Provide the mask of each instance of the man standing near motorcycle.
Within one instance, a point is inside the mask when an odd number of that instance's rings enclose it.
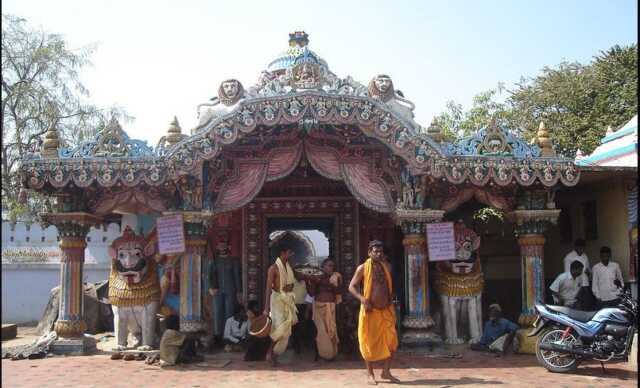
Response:
[[[555,302],[567,307],[574,307],[577,301],[577,297],[582,285],[581,273],[583,275],[583,264],[579,261],[576,260],[570,264],[570,268],[569,272],[561,273],[554,281],[549,288],[552,292],[553,297]]]
[[[597,302],[598,309],[617,306],[619,302],[619,288],[622,288],[623,280],[622,274],[618,263],[611,261],[611,249],[604,245],[600,250],[600,256],[601,262],[595,265],[593,269],[592,290]]]
[[[589,258],[587,256],[585,252],[586,242],[582,239],[577,239],[574,243],[574,249],[565,256],[564,261],[564,272],[569,273],[570,271],[570,265],[575,261],[579,261],[583,266],[583,271],[581,275],[582,287],[589,287],[589,277],[591,274]]]

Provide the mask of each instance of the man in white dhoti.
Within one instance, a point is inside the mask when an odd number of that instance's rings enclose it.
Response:
[[[296,280],[293,270],[289,264],[289,260],[293,257],[294,252],[287,248],[280,249],[280,255],[276,260],[274,264],[269,267],[267,275],[265,308],[264,314],[269,315],[272,321],[272,325],[270,335],[272,342],[267,353],[267,358],[274,367],[278,364],[277,357],[285,351],[292,332],[292,327],[298,322],[295,300],[295,295],[293,291],[294,284]]]

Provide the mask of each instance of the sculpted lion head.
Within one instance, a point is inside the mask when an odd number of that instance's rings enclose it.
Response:
[[[480,237],[471,229],[466,227],[462,220],[458,220],[455,224],[454,229],[454,234],[456,250],[456,259],[449,261],[439,263],[438,269],[444,272],[459,274],[468,274],[480,272],[480,266],[477,254],[480,244]]]
[[[383,102],[387,102],[394,97],[394,88],[393,83],[391,79],[388,75],[381,74],[376,76],[369,82],[368,89],[370,97],[380,100]]]
[[[149,268],[148,261],[153,259],[147,257],[145,250],[147,243],[146,239],[141,235],[137,235],[128,225],[120,237],[114,240],[110,247],[110,254],[112,258],[112,271],[115,270],[120,278],[127,281],[128,284],[137,284],[143,279]]]
[[[230,106],[236,104],[244,95],[244,89],[242,85],[238,80],[234,79],[229,79],[222,82],[218,90],[218,95],[220,102],[226,106]]]

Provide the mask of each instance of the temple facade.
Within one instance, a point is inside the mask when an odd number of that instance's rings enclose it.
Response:
[[[237,79],[222,81],[215,99],[198,107],[199,124],[186,134],[175,119],[156,147],[130,138],[114,119],[95,138],[72,149],[61,148],[56,128],[48,130],[41,150],[21,163],[24,188],[48,195],[51,199],[41,218],[58,229],[60,237],[62,299],[56,330],[63,337],[75,338],[83,334],[82,289],[75,286],[82,279],[85,241],[89,227],[120,221],[122,214],[134,214],[148,221],[163,215],[182,215],[187,249],[178,259],[181,274],[179,310],[182,330],[192,332],[206,331],[207,267],[214,258],[206,247],[224,238],[242,267],[242,301],[263,300],[267,268],[273,259],[268,238],[274,231],[315,229],[323,233],[329,241],[329,255],[336,259],[338,270],[348,280],[366,256],[367,243],[372,239],[382,240],[392,266],[403,342],[412,343],[435,340],[445,324],[442,294],[447,293],[449,300],[485,292],[477,314],[493,301],[512,306],[512,313],[524,327],[533,323],[534,303],[545,299],[545,246],[550,230],[557,231],[560,212],[555,199],[579,186],[582,170],[574,161],[557,156],[543,122],[533,142],[525,142],[517,133],[491,122],[469,137],[446,143],[437,125],[422,126],[413,119],[414,104],[395,90],[391,77],[374,74],[367,85],[333,74],[326,61],[308,48],[308,36],[303,31],[290,34],[289,47],[263,70],[256,84],[246,87]],[[467,266],[476,280],[467,282],[465,265],[442,268],[429,261],[426,226],[444,221],[462,222],[481,238],[476,262]],[[357,302],[347,294],[338,312],[342,335],[355,325]],[[503,219],[482,224],[471,216],[476,210],[488,207],[501,212]]]

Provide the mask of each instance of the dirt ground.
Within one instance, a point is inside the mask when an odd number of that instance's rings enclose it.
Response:
[[[275,369],[263,362],[242,362],[242,354],[218,352],[206,355],[204,362],[167,368],[147,365],[142,361],[111,360],[106,352],[113,346],[114,337],[105,334],[96,336],[98,352],[89,356],[53,356],[38,360],[2,361],[2,387],[9,387],[235,387],[268,387],[287,388],[291,387],[328,388],[366,386],[366,376],[361,362],[339,358],[332,362],[314,362],[309,351],[297,356],[291,349],[281,357],[282,365]],[[472,352],[464,345],[425,350],[399,351],[394,361],[393,372],[401,381],[400,385],[427,387],[567,387],[637,387],[637,374],[628,364],[623,362],[607,364],[604,375],[598,363],[584,363],[573,374],[553,374],[539,366],[534,356],[517,354],[500,357],[485,353]],[[18,339],[3,341],[2,346],[14,346],[30,342],[37,338],[33,328],[19,328]],[[391,386],[381,382],[380,386]]]

